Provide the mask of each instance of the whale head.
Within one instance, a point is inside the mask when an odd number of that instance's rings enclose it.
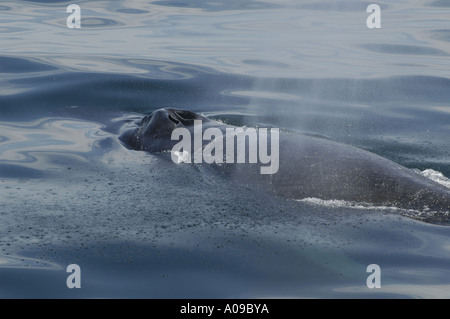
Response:
[[[163,108],[153,111],[151,114],[147,115],[141,120],[132,124],[134,126],[122,134],[119,139],[130,149],[139,150],[150,152],[159,152],[171,150],[171,149],[178,141],[171,141],[171,136],[174,129],[183,127],[190,130],[193,128],[195,120],[200,120],[203,122],[209,122],[209,119],[194,112],[190,111],[171,108]]]

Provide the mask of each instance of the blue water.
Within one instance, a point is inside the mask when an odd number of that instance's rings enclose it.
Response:
[[[76,1],[81,8],[81,29],[69,29],[66,25],[68,1],[1,1],[0,15],[0,298],[52,297],[217,298],[296,297],[418,298],[450,297],[450,237],[449,218],[385,208],[354,207],[287,200],[258,193],[251,185],[239,188],[189,165],[177,165],[156,155],[125,149],[118,139],[121,124],[162,107],[189,109],[233,125],[278,127],[282,130],[319,135],[371,151],[412,169],[442,173],[445,181],[450,177],[450,35],[448,2],[427,0],[375,2],[381,6],[381,29],[368,29],[366,8],[371,2],[343,0],[322,1],[267,0],[253,1]],[[81,289],[68,289],[66,267],[74,262],[81,267]],[[381,266],[381,289],[369,289],[366,285],[368,264]]]

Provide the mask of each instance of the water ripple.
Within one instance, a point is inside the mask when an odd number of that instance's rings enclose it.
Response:
[[[302,9],[314,10],[321,11],[327,11],[350,12],[365,12],[366,8],[373,2],[361,1],[350,1],[339,1],[317,2],[313,2],[299,5],[298,7]],[[383,11],[388,9],[388,5],[381,3],[377,2]]]
[[[58,69],[54,66],[35,61],[32,59],[27,59],[8,57],[0,57],[0,73],[30,73],[46,71],[51,70],[55,70]]]
[[[443,41],[450,42],[450,29],[437,29],[439,30],[434,30],[430,31],[431,35],[431,38]]]
[[[86,156],[95,150],[95,143],[100,139],[105,138],[104,134],[99,134],[101,128],[98,124],[73,120],[52,119],[48,118],[25,123],[10,123],[0,122],[0,129],[4,135],[0,143],[0,161],[2,176],[11,175],[20,176],[30,174],[30,176],[36,175],[36,171],[44,171],[61,167],[54,158],[71,158],[77,161],[87,161]]]
[[[105,18],[91,17],[93,18],[82,18],[81,20],[81,24],[83,28],[97,28],[112,27],[123,26],[126,24],[124,23],[113,19]]]
[[[240,10],[250,10],[271,9],[279,7],[277,4],[258,1],[229,0],[227,1],[201,1],[203,0],[177,1],[164,0],[162,1],[156,1],[152,4],[171,7],[192,8],[196,8],[201,9],[207,11],[217,11]]]
[[[115,12],[130,14],[144,14],[150,12],[146,10],[142,10],[134,8],[120,8],[115,10],[117,11]]]
[[[450,2],[446,0],[439,0],[435,1],[429,4],[429,6],[438,7],[450,7]]]
[[[430,47],[411,45],[387,44],[362,44],[361,47],[371,51],[385,54],[408,55],[429,55],[444,56],[448,56],[448,53],[438,49]]]

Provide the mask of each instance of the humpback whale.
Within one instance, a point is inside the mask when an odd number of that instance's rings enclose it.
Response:
[[[450,189],[399,164],[363,149],[319,137],[284,132],[280,132],[279,141],[279,169],[276,174],[266,175],[259,174],[259,166],[250,163],[238,164],[202,164],[229,180],[241,183],[291,199],[319,198],[325,200],[341,200],[364,203],[380,206],[386,206],[411,209],[429,209],[441,212],[450,212]],[[229,125],[222,124],[190,111],[170,108],[157,110],[139,120],[125,125],[119,138],[126,148],[154,153],[170,151],[179,141],[170,139],[174,129],[182,127],[194,132],[194,123],[201,119],[203,131],[213,126],[225,132]]]

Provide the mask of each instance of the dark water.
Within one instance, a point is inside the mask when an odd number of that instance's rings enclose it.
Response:
[[[274,127],[284,130],[318,135],[366,149],[442,182],[450,187],[450,77],[450,49],[449,6],[445,1],[377,2],[381,7],[382,29],[368,29],[366,8],[371,2],[357,1],[81,1],[81,29],[66,28],[66,8],[70,1],[2,1],[0,8],[0,297],[128,297],[175,298],[334,297],[388,298],[409,297],[450,297],[450,230],[447,217],[389,208],[352,206],[341,202],[293,201],[258,193],[251,185],[237,187],[193,165],[176,165],[162,156],[127,150],[117,139],[123,122],[162,107],[174,107],[196,111],[229,124]],[[82,289],[71,289],[66,287],[66,265],[77,263],[82,269]],[[366,285],[368,264],[380,264],[382,288],[369,290]]]

